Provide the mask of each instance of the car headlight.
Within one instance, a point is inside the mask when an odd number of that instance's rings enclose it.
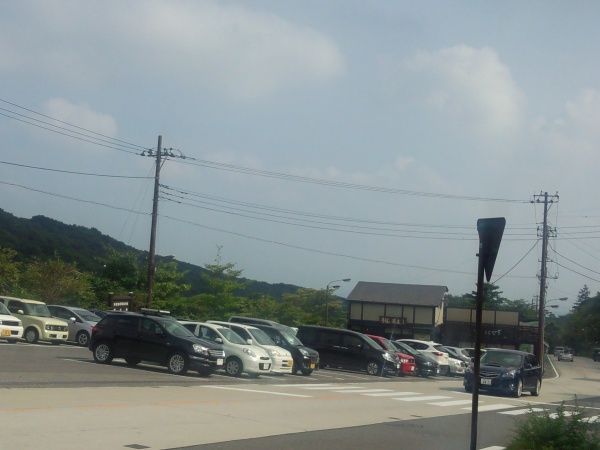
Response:
[[[383,358],[388,361],[393,362],[394,362],[394,359],[392,355],[388,353],[383,353]]]
[[[199,344],[193,344],[193,349],[195,353],[200,354],[207,356],[209,355],[209,349]]]
[[[300,353],[304,356],[309,356],[309,354],[307,350],[303,349],[299,349]]]
[[[256,353],[251,350],[247,348],[243,348],[243,352],[251,357],[255,358],[257,357]]]
[[[435,367],[434,363],[433,363],[429,361],[426,361],[422,363],[422,365],[427,366]]]
[[[280,354],[277,350],[273,349],[269,349],[269,354],[272,356],[279,357],[280,355]]]
[[[506,378],[514,378],[516,374],[517,371],[515,370],[511,370],[513,371],[509,371],[502,374],[501,377]]]
[[[401,363],[409,363],[409,360],[405,358],[400,358]]]

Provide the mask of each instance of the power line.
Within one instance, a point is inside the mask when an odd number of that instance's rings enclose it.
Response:
[[[79,175],[99,177],[117,178],[134,179],[153,179],[153,177],[141,176],[133,176],[117,175],[105,174],[91,173],[71,171],[64,170],[58,169],[54,169],[28,165],[13,163],[5,161],[0,161],[0,164],[4,164],[14,166],[26,168],[46,171]]]

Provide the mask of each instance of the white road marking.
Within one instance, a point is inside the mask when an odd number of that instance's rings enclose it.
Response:
[[[388,393],[391,391],[387,389],[366,389],[350,390],[348,391],[344,389],[334,389],[334,392],[341,393],[347,392],[354,393],[368,394],[371,393],[381,393],[385,392]]]
[[[374,397],[384,397],[388,396],[392,397],[397,396],[408,396],[421,395],[420,393],[414,392],[384,392],[386,393],[381,393],[365,394],[363,395]]]
[[[453,400],[455,401],[436,402],[432,403],[428,403],[428,404],[436,406],[456,406],[470,404],[473,402],[470,400]]]
[[[452,397],[444,396],[421,396],[417,397],[399,398],[393,398],[393,400],[397,400],[410,402],[417,401],[422,401],[439,400],[451,398]]]
[[[546,411],[542,408],[528,408],[524,409],[521,409],[509,411],[503,411],[498,414],[513,415],[520,415],[525,414],[531,411],[534,412],[541,412]]]
[[[219,389],[239,391],[255,393],[264,394],[276,395],[307,398],[312,398],[312,396],[308,395],[291,394],[285,393],[274,392],[248,389],[235,388],[219,386],[203,386],[206,388]]]
[[[479,412],[486,411],[491,411],[503,409],[514,408],[515,405],[501,404],[491,404],[493,405],[479,406],[478,410]],[[469,410],[472,408],[461,408],[465,410]]]

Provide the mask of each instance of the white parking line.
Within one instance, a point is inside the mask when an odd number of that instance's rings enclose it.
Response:
[[[219,389],[239,391],[255,393],[264,394],[277,395],[295,397],[308,398],[312,398],[312,396],[308,395],[291,394],[267,391],[248,389],[235,388],[219,386],[203,386],[206,388]]]

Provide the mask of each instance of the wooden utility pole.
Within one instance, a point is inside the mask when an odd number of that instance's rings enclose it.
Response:
[[[154,277],[156,268],[155,259],[156,229],[157,229],[158,209],[159,188],[160,178],[161,160],[162,152],[162,136],[158,136],[158,142],[156,154],[156,159],[155,178],[153,204],[150,246],[148,261],[148,267],[147,282],[148,294],[147,307],[151,308],[152,304]]]

